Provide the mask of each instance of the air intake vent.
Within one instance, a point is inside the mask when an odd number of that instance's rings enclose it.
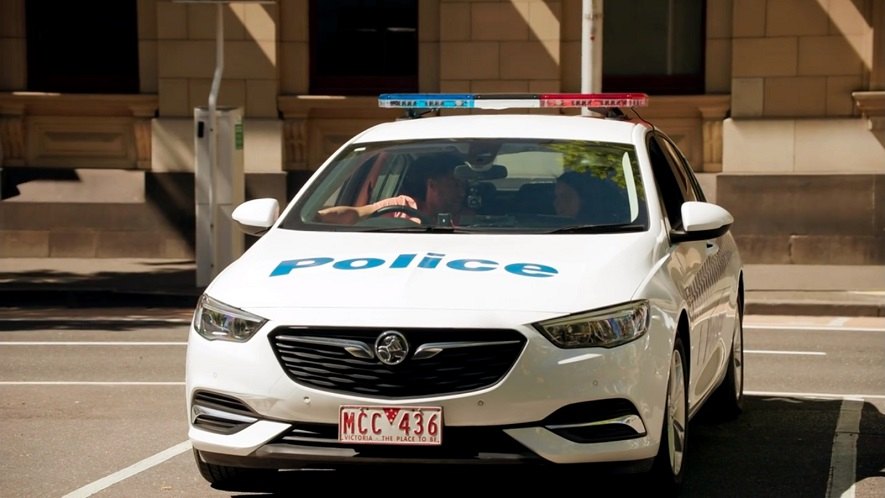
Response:
[[[194,394],[191,411],[193,425],[201,429],[222,434],[231,434],[239,431],[258,420],[255,413],[243,402],[235,398],[225,395],[203,391],[199,391]]]

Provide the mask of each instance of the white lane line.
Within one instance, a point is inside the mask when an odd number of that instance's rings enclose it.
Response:
[[[774,350],[744,350],[744,354],[761,354],[784,355],[801,355],[820,356],[824,356],[828,353],[824,352],[812,351],[796,351]]]
[[[0,341],[0,346],[185,346],[188,342],[168,342],[146,341]]]
[[[744,324],[742,328],[746,329],[790,330],[797,331],[832,331],[855,332],[874,332],[885,333],[885,328],[865,327],[848,327],[821,325],[790,325],[768,324],[760,324]]]
[[[146,381],[57,381],[0,381],[0,386],[13,386],[17,385],[28,386],[184,386],[185,382],[168,382],[158,381],[154,382]]]
[[[72,322],[78,323],[87,322],[142,322],[159,323],[182,324],[189,324],[192,320],[189,318],[158,318],[145,316],[143,317],[116,317],[110,316],[106,317],[100,316],[78,317],[53,316],[47,317],[2,317],[3,322]]]
[[[751,391],[746,389],[743,394],[753,396],[776,397],[789,397],[815,399],[885,399],[885,395],[875,394],[848,394],[826,393],[794,392]]]
[[[849,317],[837,317],[829,321],[828,325],[833,326],[843,326],[849,319]]]
[[[132,465],[91,483],[63,496],[63,498],[83,498],[91,496],[121,481],[151,468],[191,449],[191,445],[190,441],[185,441],[178,444],[140,461]]]
[[[863,400],[847,398],[842,401],[831,453],[831,459],[827,489],[827,497],[855,498],[856,461],[856,449],[863,404]]]

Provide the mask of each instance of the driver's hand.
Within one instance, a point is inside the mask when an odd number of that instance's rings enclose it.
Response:
[[[319,210],[314,218],[318,221],[326,223],[343,224],[353,224],[359,221],[359,213],[355,208],[348,206],[334,206]]]

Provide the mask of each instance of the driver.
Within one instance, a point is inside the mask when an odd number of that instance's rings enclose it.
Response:
[[[442,213],[450,214],[452,224],[458,224],[466,192],[465,182],[454,176],[454,170],[457,165],[463,164],[463,160],[455,154],[448,153],[423,156],[415,160],[409,168],[409,172],[400,189],[400,195],[362,206],[335,206],[318,210],[317,220],[322,222],[344,224],[352,224],[369,217],[383,207],[389,216],[410,219],[419,224],[422,220],[415,215],[415,210],[426,216],[435,216]],[[392,206],[402,206],[401,210]]]

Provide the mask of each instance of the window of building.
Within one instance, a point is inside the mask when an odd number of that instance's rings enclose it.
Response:
[[[653,94],[696,94],[704,92],[704,66],[705,16],[703,0],[617,0],[604,3],[603,30],[603,91],[635,91]]]
[[[91,0],[87,2],[47,2],[43,0],[26,0],[27,58],[27,88],[32,91],[72,93],[139,93],[137,4],[136,0]]]
[[[310,4],[310,93],[315,94],[371,95],[386,92],[417,91],[418,71],[417,0],[312,0]]]

